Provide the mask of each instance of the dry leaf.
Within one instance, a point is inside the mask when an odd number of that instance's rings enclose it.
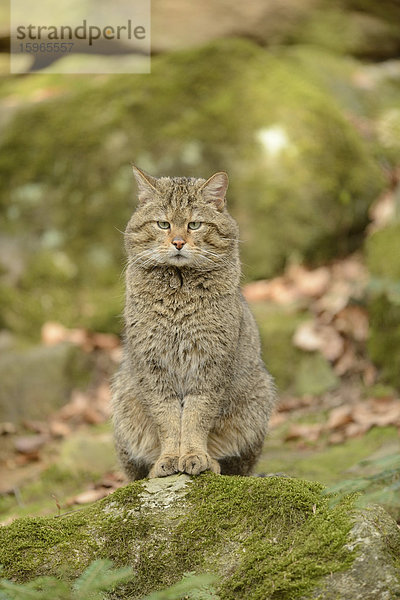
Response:
[[[362,307],[354,305],[351,305],[346,307],[336,315],[335,326],[337,330],[351,337],[358,342],[364,342],[367,340],[369,327],[367,311]]]
[[[93,406],[87,406],[85,410],[83,411],[82,416],[82,417],[86,423],[94,425],[104,423],[108,418]]]
[[[269,282],[266,280],[255,281],[244,286],[243,293],[245,297],[248,302],[256,302],[270,299],[269,298]]]
[[[396,213],[396,205],[395,196],[392,190],[384,192],[372,205],[369,210],[369,216],[372,221],[367,230],[369,234],[391,223]]]
[[[309,321],[299,325],[294,335],[293,342],[295,346],[307,351],[320,351],[329,361],[334,361],[340,357],[344,349],[344,340],[333,327],[326,325],[320,325],[315,321]]]
[[[61,421],[52,421],[50,424],[50,434],[54,437],[58,438],[62,438],[66,437],[71,434],[71,429],[65,422]]]
[[[364,424],[351,422],[345,428],[345,434],[346,438],[349,438],[358,437],[362,435],[367,432],[370,428],[370,424],[366,423]]]
[[[271,280],[262,280],[245,285],[243,291],[245,297],[248,302],[256,302],[266,300],[279,304],[290,304],[296,301],[300,298],[300,295],[293,285],[288,282],[285,277],[278,277]]]
[[[65,327],[61,324],[56,322],[47,322],[42,325],[41,334],[42,341],[45,345],[50,346],[65,342],[69,342],[78,346],[79,346],[86,351],[90,351],[93,349],[93,345],[90,340],[90,336],[86,330],[81,328],[69,329]]]
[[[85,410],[88,404],[88,399],[87,395],[82,392],[78,390],[74,390],[71,395],[71,400],[59,410],[57,414],[61,418],[66,420],[79,418]]]
[[[308,270],[301,265],[291,265],[287,271],[287,275],[293,282],[297,291],[302,295],[312,298],[316,298],[321,296],[327,291],[331,277],[329,269],[326,267],[322,267],[312,270]]]
[[[318,440],[323,428],[322,424],[302,424],[294,423],[290,425],[290,426],[286,434],[285,439],[286,441],[299,439],[303,439],[307,441],[314,441]]]
[[[113,334],[97,333],[92,333],[91,338],[92,342],[95,348],[104,349],[102,350],[111,351],[120,346],[120,341],[118,337]]]
[[[342,376],[347,373],[353,370],[356,370],[359,364],[359,359],[357,358],[354,345],[348,342],[344,344],[345,349],[343,353],[338,359],[334,366],[334,370],[337,375]]]
[[[318,334],[316,325],[314,321],[308,321],[299,325],[296,330],[292,340],[294,345],[299,348],[303,350],[310,351],[315,351],[319,350],[321,342],[319,334]]]
[[[352,421],[352,407],[348,405],[343,405],[333,409],[330,413],[326,426],[329,429],[335,429],[343,426]]]
[[[79,494],[72,499],[67,501],[67,505],[76,504],[80,504],[78,505],[84,504],[91,503],[101,499],[107,496],[112,490],[104,488],[100,488],[98,489],[93,489],[85,491]]]

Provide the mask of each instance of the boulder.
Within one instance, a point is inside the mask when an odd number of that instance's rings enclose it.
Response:
[[[19,422],[28,419],[37,420],[45,419],[67,402],[73,389],[87,384],[91,373],[89,356],[83,353],[79,348],[68,343],[63,343],[55,346],[49,347],[39,345],[23,349],[12,348],[0,354],[0,421]]]
[[[327,496],[321,495],[323,486],[315,482],[279,477],[258,478],[227,477],[204,474],[194,478],[183,475],[136,482],[118,490],[106,498],[84,509],[56,517],[18,519],[10,525],[0,529],[0,559],[5,577],[23,581],[45,574],[76,578],[94,558],[109,558],[117,565],[130,565],[134,572],[133,580],[118,590],[118,599],[137,598],[178,581],[185,572],[211,572],[218,575],[217,589],[218,597],[227,599],[317,598],[322,589],[327,598],[391,599],[400,597],[397,563],[400,546],[400,534],[395,522],[379,507],[357,512],[354,508],[354,499],[348,497],[331,507]]]
[[[155,175],[187,175],[206,177],[217,170],[227,170],[231,181],[227,203],[241,226],[243,268],[247,279],[267,278],[279,272],[292,256],[316,263],[350,251],[361,243],[362,233],[368,219],[368,209],[383,187],[384,182],[375,160],[373,144],[365,140],[343,112],[339,103],[304,67],[282,51],[271,52],[247,40],[225,39],[200,47],[154,57],[151,75],[102,76],[77,81],[67,89],[47,90],[46,100],[29,104],[14,114],[4,131],[0,159],[4,184],[0,184],[0,198],[10,197],[1,231],[33,249],[23,256],[15,248],[15,258],[7,262],[0,258],[0,283],[3,326],[32,332],[46,319],[62,321],[68,326],[82,325],[103,330],[119,330],[123,295],[120,274],[124,259],[121,233],[134,207],[135,189],[130,167],[132,161]],[[26,130],[30,132],[30,143],[26,145]],[[35,301],[26,303],[27,294]]]

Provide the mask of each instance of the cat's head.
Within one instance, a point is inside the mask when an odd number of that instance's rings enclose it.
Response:
[[[155,178],[134,167],[134,173],[138,186],[138,206],[127,226],[125,234],[125,244],[129,259],[139,266],[151,268],[155,266],[167,266],[186,267],[203,270],[212,270],[236,259],[238,232],[237,224],[227,211],[225,197],[228,185],[228,175],[220,171],[207,180],[181,177],[167,177]]]

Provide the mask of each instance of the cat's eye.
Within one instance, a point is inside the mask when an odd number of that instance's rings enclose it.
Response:
[[[201,222],[189,222],[188,224],[188,228],[191,230],[196,230],[200,228],[202,224]]]
[[[166,230],[170,228],[170,223],[165,221],[158,221],[157,224],[159,228]]]

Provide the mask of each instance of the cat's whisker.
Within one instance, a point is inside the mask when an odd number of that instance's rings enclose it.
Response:
[[[148,249],[139,253],[131,260],[131,264],[135,264],[139,262],[143,259],[147,258],[149,256],[154,253],[154,249]]]
[[[239,243],[244,243],[244,240],[243,240],[236,238],[231,238],[221,237],[218,239],[230,241],[235,241]]]
[[[115,226],[114,227],[115,229],[123,235],[127,235],[125,231],[121,231],[120,229]]]

